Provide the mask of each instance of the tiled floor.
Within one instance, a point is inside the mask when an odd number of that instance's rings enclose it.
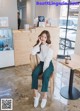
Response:
[[[80,99],[74,100],[70,100],[64,99],[64,98],[60,96],[60,90],[62,86],[67,85],[68,85],[69,73],[69,69],[63,66],[60,65],[62,64],[58,64],[57,67],[57,73],[55,75],[54,87],[54,91],[52,99],[52,102],[50,98],[50,93],[48,93],[48,100],[47,105],[45,109],[41,109],[39,104],[39,107],[35,109],[33,106],[33,100],[31,88],[31,69],[29,65],[15,67],[9,68],[4,69],[0,70],[0,98],[13,98],[13,111],[43,111],[41,110],[46,111],[80,111]],[[80,77],[79,79],[76,75],[74,78],[74,86],[80,90]],[[39,90],[40,92],[40,88],[39,86]]]

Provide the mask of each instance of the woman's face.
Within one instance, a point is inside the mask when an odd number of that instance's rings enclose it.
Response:
[[[43,35],[42,33],[41,40],[41,41],[43,44],[46,43],[47,37],[45,33]]]

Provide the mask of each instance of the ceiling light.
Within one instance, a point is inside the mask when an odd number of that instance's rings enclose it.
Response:
[[[21,2],[22,2],[22,0],[18,0]]]

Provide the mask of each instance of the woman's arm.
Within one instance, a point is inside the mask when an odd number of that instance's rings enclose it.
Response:
[[[41,44],[41,40],[39,36],[39,40],[38,38],[39,42],[36,46],[33,47],[32,51],[32,55],[36,55],[38,51],[39,52],[40,51],[40,47],[39,47]]]
[[[33,47],[32,51],[32,55],[36,55],[38,51],[39,53],[40,49],[40,46],[39,48],[40,43],[38,44],[37,45]]]
[[[53,56],[53,51],[50,47],[46,58],[45,59],[43,68],[43,72],[48,68],[51,60],[52,60]]]

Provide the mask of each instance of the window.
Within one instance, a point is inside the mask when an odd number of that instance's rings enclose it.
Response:
[[[60,23],[60,37],[59,50],[59,54],[62,55],[66,55],[68,51],[69,54],[73,54],[74,52],[75,47],[76,35],[78,20],[78,11],[79,13],[78,8],[79,7],[77,4],[76,11],[74,10],[75,8],[75,4],[73,7],[69,5],[70,6],[62,6],[61,8]],[[66,0],[64,1],[71,2],[71,0],[70,0]],[[65,12],[65,13],[62,12],[66,11]]]

